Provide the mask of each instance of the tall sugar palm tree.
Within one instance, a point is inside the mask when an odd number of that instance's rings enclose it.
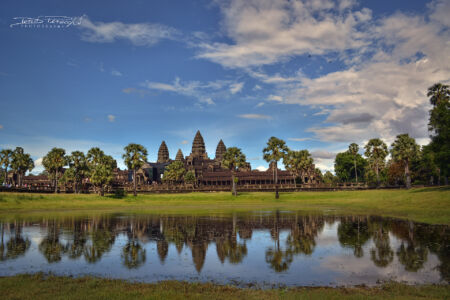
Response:
[[[100,195],[103,196],[105,186],[113,180],[114,176],[114,171],[117,167],[117,162],[111,156],[107,155],[98,147],[94,147],[89,150],[86,157],[89,171],[89,179],[96,189],[98,188]]]
[[[8,169],[11,164],[13,152],[11,149],[4,149],[0,151],[0,167],[3,167],[5,172],[4,183],[5,185],[7,182],[7,175]]]
[[[240,167],[244,167],[246,164],[246,157],[239,148],[235,147],[229,147],[223,155],[222,164],[224,167],[230,169],[231,171],[232,179],[231,177],[232,183],[232,194],[237,197],[236,185],[235,174],[238,168]]]
[[[289,149],[286,145],[285,141],[282,140],[275,137],[271,137],[268,141],[267,144],[267,148],[266,146],[263,150],[263,157],[266,162],[270,163],[274,163],[275,173],[275,183],[276,191],[275,196],[277,200],[279,198],[278,187],[277,165],[278,161],[285,157],[288,153]]]
[[[30,155],[31,154],[24,153],[24,149],[20,147],[15,147],[17,148],[13,151],[11,163],[11,167],[14,173],[17,175],[18,179],[18,184],[21,188],[22,185],[23,177],[27,171],[31,171],[34,167],[34,163]]]
[[[380,168],[384,166],[385,160],[386,157],[388,153],[388,149],[386,144],[380,139],[378,138],[373,138],[375,139],[370,139],[366,145],[365,146],[365,155],[369,160],[369,161],[373,168],[376,174],[377,180],[377,186],[381,185],[380,184],[379,173]]]
[[[68,161],[69,169],[72,170],[73,178],[74,183],[75,193],[79,193],[79,188],[82,184],[83,179],[86,175],[87,177],[88,169],[87,160],[85,155],[83,152],[79,151],[73,151],[69,157],[68,156]]]
[[[353,143],[349,145],[348,153],[352,154],[354,161],[355,176],[356,182],[358,182],[357,169],[356,163],[357,155],[359,150],[359,146],[355,143]]]
[[[65,150],[61,148],[56,148],[56,147],[51,149],[43,159],[42,162],[43,165],[51,177],[53,177],[55,185],[55,189],[54,192],[57,193],[58,191],[58,185],[59,175],[63,172],[63,167],[67,165],[68,161],[67,157],[65,154]]]
[[[399,134],[396,138],[391,147],[391,154],[394,161],[402,163],[404,167],[404,172],[406,179],[406,187],[407,189],[411,188],[411,180],[409,168],[409,165],[412,159],[418,156],[419,150],[419,145],[417,145],[414,138],[410,138],[408,134]]]
[[[301,150],[299,151],[288,151],[287,155],[283,160],[286,170],[290,171],[294,178],[294,184],[296,178],[305,173],[309,171],[313,163],[313,159],[310,154],[308,150]]]
[[[124,148],[126,154],[123,154],[123,158],[126,165],[127,165],[128,169],[133,171],[134,196],[138,195],[137,194],[136,189],[137,189],[136,176],[136,171],[144,164],[147,159],[147,151],[145,147],[141,145],[132,143],[131,143]]]

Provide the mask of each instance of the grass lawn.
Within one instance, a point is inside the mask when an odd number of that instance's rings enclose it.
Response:
[[[259,289],[238,288],[229,286],[223,286],[207,283],[203,284],[172,281],[167,281],[154,284],[132,283],[120,280],[101,279],[88,277],[76,278],[48,276],[39,274],[35,275],[21,275],[10,277],[0,277],[1,299],[107,299],[384,299],[448,299],[450,295],[450,285],[434,285],[412,286],[396,283],[391,283],[376,287],[330,288],[296,288],[263,290]]]
[[[222,213],[264,210],[300,210],[308,212],[331,214],[350,214],[377,215],[411,219],[411,220],[433,224],[445,224],[450,225],[450,188],[446,187],[439,188],[417,188],[409,190],[376,190],[354,191],[281,193],[280,199],[276,200],[273,193],[241,193],[235,198],[228,192],[205,193],[167,194],[143,194],[136,197],[129,195],[122,198],[117,198],[110,196],[101,197],[97,195],[55,194],[0,193],[0,218],[15,217],[25,215],[93,213],[98,212],[122,212],[188,214],[199,214]]]

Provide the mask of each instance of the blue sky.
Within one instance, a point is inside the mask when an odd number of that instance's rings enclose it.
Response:
[[[324,170],[332,169],[335,153],[346,149],[349,143],[356,142],[362,147],[369,138],[381,137],[389,144],[399,133],[409,133],[422,144],[428,141],[427,123],[429,106],[425,90],[435,82],[450,82],[450,1],[399,1],[311,0],[295,1],[273,0],[199,1],[110,1],[106,2],[76,1],[62,3],[58,1],[6,1],[0,3],[0,148],[22,146],[33,156],[40,171],[40,159],[53,146],[64,147],[68,152],[98,146],[116,158],[123,168],[121,155],[126,144],[136,142],[148,147],[150,160],[155,160],[159,144],[165,139],[172,159],[179,147],[188,156],[195,133],[199,128],[204,137],[209,155],[213,158],[217,142],[222,138],[227,146],[237,146],[242,148],[253,168],[264,169],[268,164],[261,159],[261,151],[270,135],[285,139],[291,149],[307,149],[311,151],[318,167]],[[14,17],[55,16],[82,17],[82,23],[64,28],[27,28],[9,25],[17,22]]]

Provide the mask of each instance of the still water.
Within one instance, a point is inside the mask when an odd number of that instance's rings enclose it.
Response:
[[[172,279],[263,287],[280,286],[329,286],[367,284],[372,285],[388,280],[410,283],[448,283],[450,278],[450,226],[434,226],[406,221],[367,216],[338,217],[334,216],[306,215],[299,212],[254,212],[256,213],[205,216],[137,215],[126,215],[116,214],[80,217],[38,217],[1,221],[0,276],[38,272],[77,276],[88,275],[148,282]]]

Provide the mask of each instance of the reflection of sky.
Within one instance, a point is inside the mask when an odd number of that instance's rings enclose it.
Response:
[[[0,276],[22,273],[49,272],[60,275],[90,275],[149,282],[172,279],[179,280],[211,281],[219,283],[235,283],[239,284],[256,283],[263,286],[274,285],[335,285],[372,284],[389,279],[410,283],[433,283],[440,282],[440,275],[436,267],[439,263],[437,256],[429,253],[426,263],[418,272],[407,272],[395,254],[393,261],[385,268],[376,267],[370,258],[370,250],[375,246],[372,239],[363,246],[364,254],[361,258],[354,257],[352,249],[341,247],[337,235],[338,222],[325,224],[323,230],[318,234],[314,251],[311,255],[296,254],[288,270],[278,273],[271,269],[265,258],[267,248],[276,248],[276,241],[272,239],[269,230],[254,230],[251,239],[237,239],[238,243],[247,245],[247,254],[239,264],[231,264],[227,257],[222,264],[218,258],[215,243],[209,243],[200,275],[195,268],[190,248],[185,245],[179,255],[174,244],[169,244],[168,254],[164,262],[161,262],[157,252],[157,245],[154,240],[143,244],[146,252],[146,262],[136,269],[128,269],[123,265],[122,250],[128,239],[126,234],[117,235],[110,251],[105,253],[97,263],[88,263],[83,256],[77,259],[71,259],[63,254],[60,262],[49,264],[39,250],[39,244],[47,233],[46,229],[38,226],[24,227],[22,236],[31,240],[31,246],[25,255],[13,260],[8,260],[0,263]],[[289,230],[281,230],[279,236],[280,248],[285,251]],[[391,248],[395,253],[402,243],[391,233],[389,237]],[[71,235],[62,229],[59,241],[63,244],[68,244]],[[11,233],[5,232],[5,243],[9,238]]]

